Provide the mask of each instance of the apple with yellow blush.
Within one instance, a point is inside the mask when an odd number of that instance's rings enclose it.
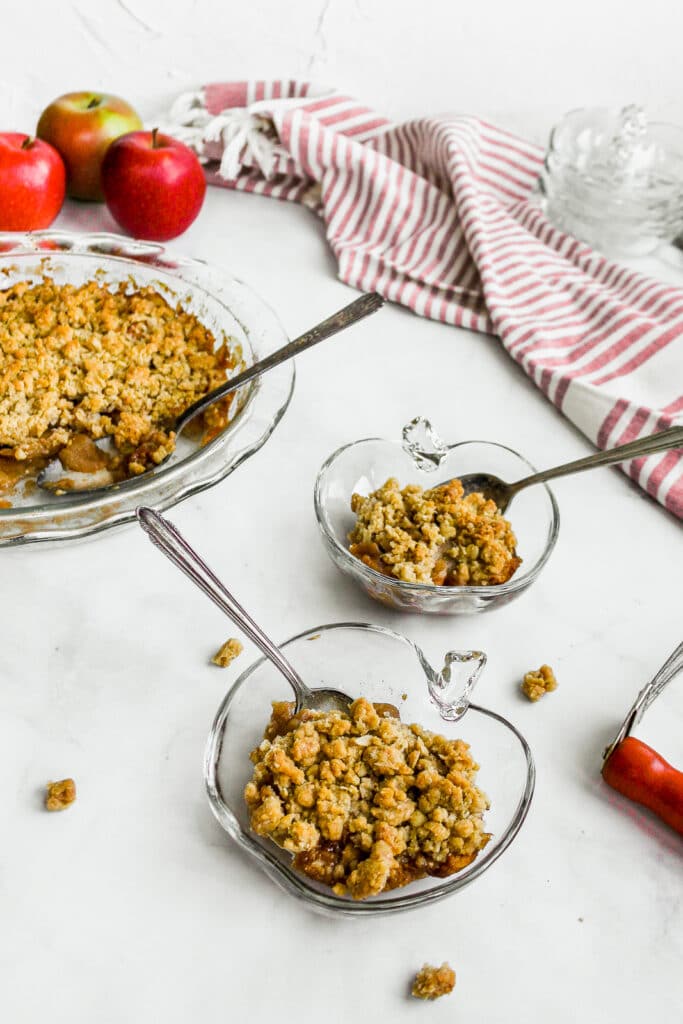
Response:
[[[67,169],[67,194],[81,200],[100,201],[104,199],[101,181],[101,166],[107,150],[113,141],[123,135],[141,129],[142,122],[135,110],[123,99],[103,92],[84,91],[65,94],[54,101],[43,111],[38,122],[36,133],[39,138],[52,145],[61,155]]]

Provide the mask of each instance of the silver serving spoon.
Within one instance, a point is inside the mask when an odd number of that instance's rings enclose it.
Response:
[[[237,601],[171,522],[151,508],[142,506],[137,509],[136,514],[139,522],[154,544],[228,616],[255,644],[288,681],[294,692],[297,712],[303,708],[319,711],[340,710],[346,712],[353,699],[339,690],[327,688],[309,688],[281,651],[266,635]]]
[[[505,511],[516,494],[524,488],[556,478],[603,466],[614,464],[663,451],[683,447],[683,426],[676,426],[620,446],[593,454],[566,464],[539,472],[510,484],[491,474],[483,473],[466,474],[459,478],[463,486],[466,495],[475,492],[482,492],[485,497],[494,500],[501,513]]]
[[[265,373],[360,320],[379,309],[385,301],[378,293],[366,293],[311,329],[188,406],[177,418],[172,428],[176,434],[176,440],[187,425],[209,407]],[[38,474],[37,482],[40,487],[54,494],[68,494],[74,491],[92,493],[99,493],[119,486],[108,469],[85,473],[66,470],[57,456]],[[113,452],[113,442],[108,438],[96,444],[101,450]],[[134,479],[138,480],[159,469],[171,456],[172,451],[162,462]]]

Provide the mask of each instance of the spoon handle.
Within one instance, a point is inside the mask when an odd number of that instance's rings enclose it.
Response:
[[[176,422],[176,432],[180,432],[187,423],[210,406],[261,375],[318,343],[339,332],[379,309],[384,303],[384,298],[377,293],[366,293],[361,296],[322,322],[229,380],[223,385],[197,400],[184,411]]]
[[[311,693],[301,678],[279,649],[265,634],[169,520],[149,507],[141,506],[136,511],[138,521],[156,547],[190,579],[236,624],[288,680],[295,692],[298,704],[304,704],[310,699]]]
[[[630,709],[615,738],[605,752],[604,759],[605,761],[624,738],[638,725],[647,709],[666,687],[683,669],[683,642],[681,642],[657,672],[650,682],[640,691],[634,703]]]
[[[635,441],[582,458],[563,465],[539,472],[510,485],[511,492],[516,493],[527,486],[601,466],[611,465],[643,456],[683,446],[683,426],[677,426],[640,438]]]

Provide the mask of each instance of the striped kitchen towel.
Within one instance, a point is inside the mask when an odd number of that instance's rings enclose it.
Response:
[[[170,130],[198,151],[212,183],[305,203],[323,217],[342,280],[356,288],[376,291],[426,317],[498,336],[504,347],[548,397],[600,448],[610,447],[683,421],[683,291],[626,269],[553,227],[530,196],[542,163],[542,150],[502,130],[469,116],[424,118],[396,125],[349,97],[293,81],[210,84],[199,92],[180,96],[170,112]],[[636,460],[623,467],[636,482],[674,514],[683,518],[683,451],[675,451]]]

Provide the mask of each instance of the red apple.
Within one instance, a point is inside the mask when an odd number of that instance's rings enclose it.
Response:
[[[0,231],[21,231],[45,228],[51,224],[59,212],[64,201],[66,175],[63,162],[58,152],[49,144],[21,133],[8,132],[0,134]]]
[[[205,175],[198,158],[190,148],[177,140],[154,129],[150,132],[142,131],[133,132],[115,141],[106,153],[102,169],[102,180],[106,202],[110,212],[121,227],[133,237],[162,241],[176,237],[185,231],[196,218],[202,206],[206,189]]]
[[[76,92],[63,95],[48,106],[41,115],[37,127],[37,136],[51,144],[62,154],[67,170],[67,191],[70,196],[84,200],[102,200],[101,165],[105,152],[114,139],[142,127],[141,119],[130,105],[118,97],[95,92]]]

